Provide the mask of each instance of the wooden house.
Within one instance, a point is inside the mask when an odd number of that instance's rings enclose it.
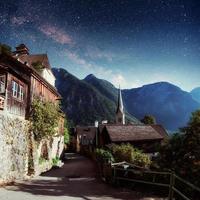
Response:
[[[120,125],[108,124],[106,125],[100,125],[99,129],[98,140],[98,146],[101,147],[110,147],[114,144],[123,144],[128,143],[139,149],[140,149],[147,153],[152,153],[156,152],[156,147],[167,137],[167,133],[161,125],[143,125],[139,124],[131,125]]]
[[[55,78],[51,70],[48,58],[46,54],[30,55],[27,47],[23,43],[17,47],[15,52],[11,55],[7,54],[1,54],[0,57],[0,112],[5,113],[11,115],[15,117],[23,117],[24,119],[28,119],[30,112],[31,104],[34,98],[39,98],[43,100],[49,101],[57,104],[61,98],[55,87]],[[61,119],[59,130],[63,130],[64,119],[65,118]]]
[[[94,149],[96,145],[96,140],[98,132],[98,131],[97,127],[91,126],[77,126],[74,131],[75,131],[74,138],[76,142],[74,148],[77,151],[75,152],[80,152],[84,153],[93,152]]]
[[[87,127],[82,127],[78,126],[75,130],[76,142],[78,146],[78,150],[83,149],[92,149],[88,146],[99,147],[103,148],[106,147],[110,148],[114,144],[129,143],[147,153],[152,153],[156,152],[157,145],[161,143],[164,139],[168,137],[168,135],[164,128],[160,125],[146,125],[141,123],[128,125],[129,124],[125,124],[125,115],[122,98],[121,90],[119,88],[118,99],[118,103],[116,113],[116,124],[104,124]],[[90,143],[83,143],[83,141],[90,141]]]
[[[28,92],[29,88],[29,79],[27,67],[28,66],[24,65],[9,55],[0,55],[0,97],[1,101],[0,112],[3,113],[10,114],[16,116],[24,117],[25,118],[27,111],[27,105],[29,100],[29,96]]]

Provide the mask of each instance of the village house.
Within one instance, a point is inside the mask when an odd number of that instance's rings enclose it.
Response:
[[[26,118],[28,118],[30,113],[30,107],[33,99],[37,97],[54,103],[58,103],[61,98],[55,87],[55,78],[51,70],[48,58],[46,54],[32,55],[29,54],[29,50],[23,43],[17,47],[15,52],[13,52],[13,55],[7,55],[5,54],[0,56],[0,88],[1,108],[1,112],[6,112],[10,114]],[[38,64],[39,69],[36,68]]]
[[[98,132],[98,128],[94,126],[77,126],[75,130],[76,132],[76,138],[74,140],[74,150],[75,148],[77,152],[82,153],[88,155],[95,150],[96,145],[97,145],[96,141]]]
[[[99,124],[95,121],[95,126],[88,126],[83,127],[77,126],[74,132],[74,136],[76,139],[76,147],[75,147],[78,152],[85,152],[92,151],[94,147],[105,147],[110,148],[114,144],[129,143],[147,153],[155,153],[157,145],[161,143],[164,139],[168,137],[166,130],[160,125],[154,124],[156,125],[146,125],[141,123],[129,124],[125,124],[125,114],[122,97],[121,91],[119,88],[118,96],[118,100],[116,114],[116,123],[114,124],[105,123]]]
[[[28,141],[22,127],[28,122],[31,114],[31,106],[34,99],[39,99],[42,101],[46,101],[58,104],[61,98],[55,87],[55,78],[52,72],[48,57],[46,54],[38,54],[34,55],[30,54],[28,47],[21,43],[12,54],[4,53],[0,54],[0,121],[3,121],[0,125],[1,139],[1,143],[0,153],[9,146],[7,140],[9,134],[9,140],[13,140],[10,144],[11,146],[16,145],[14,149],[24,152],[19,155],[24,155],[24,158],[18,158],[23,160],[22,166],[16,166],[16,168],[26,168],[25,171],[27,170],[28,166],[24,166],[24,160],[26,160],[26,165],[30,163],[26,150],[29,141]],[[55,135],[52,140],[45,139],[36,145],[32,144],[31,155],[33,158],[35,174],[38,174],[49,169],[52,165],[52,159],[61,155],[64,147],[64,115],[61,110],[61,115]],[[20,149],[19,142],[24,142],[24,149]],[[8,154],[14,158],[13,153],[9,147]],[[0,176],[3,172],[5,175],[6,164],[4,169],[0,169]],[[45,162],[41,165],[41,160]],[[22,141],[18,142],[20,137]],[[9,131],[6,130],[6,125]],[[11,166],[14,163],[10,162]],[[10,127],[11,123],[13,127]],[[21,160],[18,163],[22,162]]]

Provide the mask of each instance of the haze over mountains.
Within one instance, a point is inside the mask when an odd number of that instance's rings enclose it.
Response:
[[[171,131],[174,131],[186,125],[192,112],[200,108],[200,99],[199,102],[196,93],[194,98],[194,92],[189,93],[182,90],[178,87],[167,82],[160,82],[152,84],[146,85],[138,88],[128,89],[122,90],[124,105],[127,112],[127,121],[139,122],[137,119],[142,119],[146,114],[153,115],[156,119],[158,123],[164,125],[165,128]],[[56,78],[56,86],[63,98],[62,102],[63,110],[74,124],[79,124],[84,125],[93,124],[95,120],[101,121],[106,119],[111,122],[114,122],[115,118],[116,105],[117,101],[117,94],[118,90],[108,81],[98,78],[91,74],[84,79],[80,80],[68,72],[64,69],[53,68],[53,72]],[[199,90],[198,89],[200,95],[200,88]]]
[[[196,87],[198,88],[195,88],[190,92],[193,98],[194,99],[199,102],[200,102],[200,87]]]

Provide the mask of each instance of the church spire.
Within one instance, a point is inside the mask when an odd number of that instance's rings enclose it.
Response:
[[[118,91],[118,103],[116,113],[116,123],[119,124],[125,124],[125,116],[122,97],[120,86],[119,88]]]

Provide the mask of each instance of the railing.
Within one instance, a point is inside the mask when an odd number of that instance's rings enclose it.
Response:
[[[172,172],[161,172],[148,170],[125,162],[120,162],[122,163],[114,163],[111,165],[112,169],[112,178],[114,183],[121,180],[122,181],[126,181],[144,184],[146,184],[163,187],[167,188],[169,192],[168,195],[168,200],[173,200],[175,196],[175,195],[184,200],[194,200],[184,194],[178,187],[177,182],[181,183],[181,185],[188,189],[189,188],[198,193],[199,193],[198,198],[199,200],[200,198],[200,188],[199,188],[187,181],[181,178]],[[197,194],[196,195],[195,199],[197,199]],[[161,181],[158,181],[158,177],[159,179]]]

